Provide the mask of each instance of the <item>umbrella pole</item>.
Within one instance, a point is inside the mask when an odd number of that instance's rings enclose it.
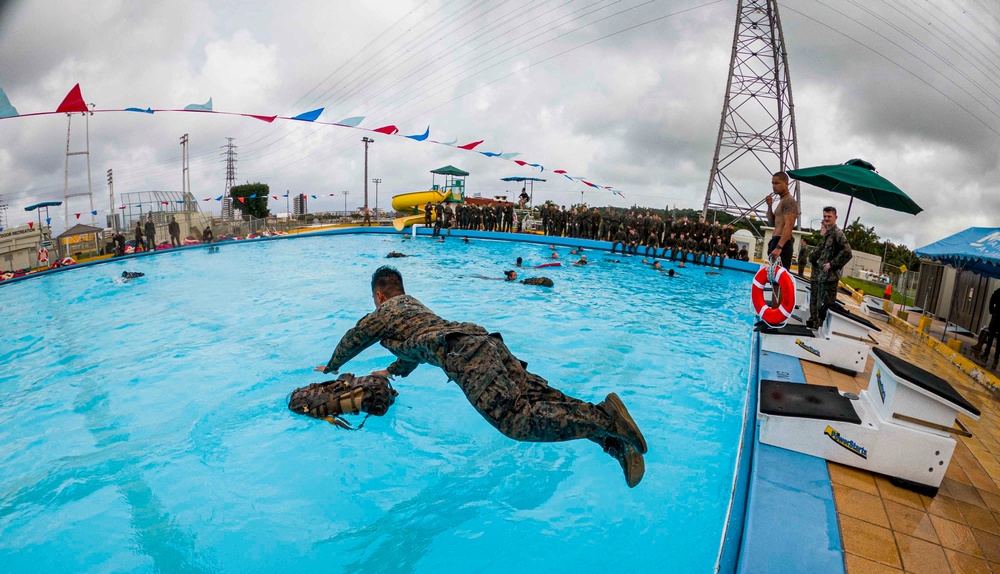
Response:
[[[844,221],[845,221],[845,226],[850,224],[850,219],[849,221],[850,212],[853,204],[853,200],[854,198],[852,193],[849,203],[847,214]]]

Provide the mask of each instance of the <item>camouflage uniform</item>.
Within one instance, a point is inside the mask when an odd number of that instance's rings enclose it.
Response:
[[[450,380],[455,381],[478,412],[506,436],[520,441],[552,442],[586,438],[605,446],[607,437],[621,438],[611,415],[602,407],[566,395],[550,387],[544,379],[525,370],[526,365],[511,354],[498,334],[489,334],[481,327],[471,323],[447,321],[439,317],[410,295],[398,295],[387,300],[346,333],[334,352],[324,372],[334,372],[365,349],[378,341],[398,358],[387,368],[390,374],[405,377],[423,362],[444,369]]]
[[[825,309],[828,305],[835,304],[839,280],[842,274],[842,268],[850,261],[853,256],[851,248],[842,230],[835,225],[826,231],[820,244],[815,247],[809,256],[809,260],[812,266],[810,308],[810,323],[816,328],[825,317]],[[830,263],[830,268],[827,272],[822,269],[826,263]]]
[[[546,277],[538,277],[534,278],[527,278],[521,281],[522,284],[531,285],[550,287],[554,287],[554,282],[550,279]]]

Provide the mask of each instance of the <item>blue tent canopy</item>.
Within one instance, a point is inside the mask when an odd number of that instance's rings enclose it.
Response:
[[[915,253],[919,256],[929,258],[960,269],[973,272],[990,278],[1000,278],[1000,228],[972,227],[951,236],[917,249]]]
[[[49,201],[47,202],[43,202],[26,207],[25,206],[25,211],[32,211],[39,208],[53,207],[57,206],[62,205],[62,201]]]

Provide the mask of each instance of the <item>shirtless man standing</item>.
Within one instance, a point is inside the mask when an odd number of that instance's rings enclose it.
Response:
[[[773,193],[779,197],[779,204],[772,209],[773,195],[768,195],[765,199],[767,206],[767,215],[769,223],[774,226],[774,234],[768,245],[768,249],[770,258],[780,258],[782,266],[787,270],[791,267],[793,248],[791,241],[792,233],[798,214],[798,205],[793,196],[789,193],[788,187],[789,177],[784,171],[773,174],[771,183]]]

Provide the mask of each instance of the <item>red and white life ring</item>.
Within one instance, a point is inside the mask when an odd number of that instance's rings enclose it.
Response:
[[[48,265],[49,261],[49,253],[47,249],[43,247],[40,247],[37,253],[37,259],[40,265]]]
[[[792,315],[795,305],[796,288],[793,276],[782,267],[775,267],[773,289],[775,284],[780,291],[781,299],[778,307],[771,307],[765,298],[764,287],[768,280],[768,266],[762,266],[756,274],[752,282],[751,297],[754,311],[763,321],[769,325],[777,327],[783,326]]]

